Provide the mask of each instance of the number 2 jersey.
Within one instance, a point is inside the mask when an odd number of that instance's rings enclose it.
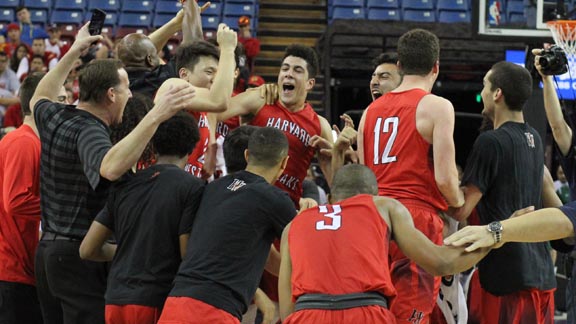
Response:
[[[379,292],[390,300],[396,296],[396,290],[392,284],[389,271],[388,251],[391,234],[389,227],[379,213],[371,195],[362,194],[343,200],[337,204],[320,206],[308,209],[297,215],[291,224],[288,236],[288,240],[292,265],[292,294],[294,300],[303,294],[320,293],[336,295],[365,292]]]
[[[379,188],[379,195],[390,197],[400,200],[409,199],[424,201],[435,209],[446,210],[448,206],[444,198],[437,187],[434,174],[431,146],[419,133],[416,127],[416,111],[418,104],[423,97],[430,93],[420,89],[412,89],[401,92],[389,92],[372,103],[368,108],[365,116],[363,133],[364,139],[364,162],[376,175]],[[433,106],[426,109],[434,109]]]
[[[310,137],[321,134],[321,129],[319,117],[310,104],[306,103],[304,109],[296,112],[292,112],[285,108],[278,101],[273,105],[264,105],[249,124],[262,127],[274,127],[284,132],[289,142],[289,158],[286,169],[276,182],[275,185],[289,194],[296,206],[299,206],[299,200],[302,194],[302,183],[313,158],[315,150],[310,144]]]

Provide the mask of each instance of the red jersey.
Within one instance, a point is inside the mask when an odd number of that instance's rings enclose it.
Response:
[[[429,93],[421,89],[413,89],[401,92],[389,92],[372,103],[367,109],[365,117],[363,133],[364,139],[364,162],[375,174],[378,180],[380,195],[394,198],[399,200],[411,199],[425,202],[435,209],[447,210],[447,204],[436,184],[430,145],[419,133],[416,127],[416,108],[421,99]]]
[[[209,126],[207,118],[207,113],[203,112],[190,112],[198,122],[198,126],[200,137],[198,142],[195,147],[193,151],[189,156],[188,161],[185,167],[185,171],[190,173],[199,178],[201,178],[201,172],[204,164],[205,158],[205,153],[207,149],[210,135],[209,130]]]
[[[21,283],[31,285],[35,285],[34,268],[34,257],[39,238],[40,208],[39,190],[40,168],[40,139],[28,125],[22,125],[18,129],[7,134],[0,142],[0,186],[2,193],[0,197],[0,249],[0,280],[4,281]]]
[[[288,236],[289,249],[292,262],[292,294],[294,301],[302,294],[321,293],[334,295],[376,291],[391,299],[396,296],[396,290],[392,284],[389,270],[389,243],[391,234],[387,224],[381,216],[373,202],[373,196],[364,194],[345,199],[337,204],[320,206],[306,210],[296,216],[291,225]]]
[[[319,118],[317,114],[307,102],[305,108],[297,112],[292,112],[283,107],[278,100],[275,105],[265,105],[256,115],[249,124],[262,127],[273,127],[279,129],[285,133],[289,143],[289,157],[287,166],[283,173],[279,178],[275,185],[288,193],[297,207],[302,194],[302,182],[306,175],[315,151],[309,143],[312,136],[321,134],[321,128]]]
[[[18,127],[23,124],[23,120],[20,103],[18,103],[8,107],[4,116],[3,125],[3,127]]]

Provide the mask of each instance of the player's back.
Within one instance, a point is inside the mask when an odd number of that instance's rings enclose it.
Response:
[[[358,195],[332,205],[324,205],[309,209],[298,215],[292,222],[288,237],[292,266],[292,295],[296,298],[301,295],[318,293],[335,295],[366,292],[379,292],[390,299],[397,294],[390,280],[388,257],[388,249],[391,232],[375,206],[371,195]]]
[[[421,99],[429,93],[421,89],[411,89],[403,92],[389,92],[375,101],[368,107],[366,112],[363,131],[364,145],[364,162],[377,176],[379,187],[379,195],[386,196],[401,200],[410,199],[424,201],[435,209],[446,210],[447,204],[436,184],[435,180],[431,146],[419,133],[416,124],[416,110]],[[427,107],[424,109],[432,109],[435,107]]]

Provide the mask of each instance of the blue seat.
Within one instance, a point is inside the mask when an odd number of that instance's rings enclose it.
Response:
[[[383,9],[391,8],[395,9],[400,7],[399,2],[398,0],[368,0],[366,5],[367,9],[376,8],[385,8]]]
[[[257,4],[257,0],[226,0],[221,2],[232,3],[246,4],[255,6]]]
[[[156,13],[154,16],[152,24],[153,27],[159,27],[164,25],[171,20],[175,16],[172,14],[160,13]]]
[[[438,18],[438,22],[445,23],[470,23],[471,21],[470,12],[468,11],[450,11],[442,10],[444,11],[439,11]]]
[[[171,0],[169,1],[161,0],[156,3],[156,13],[159,13],[172,14],[173,17],[178,11],[182,9],[182,5],[179,1],[175,1]]]
[[[39,24],[43,26],[47,24],[48,22],[49,15],[48,14],[48,10],[42,9],[29,9],[30,13],[31,21],[34,24]]]
[[[431,10],[434,9],[435,0],[402,0],[402,8],[405,9]]]
[[[54,5],[54,9],[57,10],[79,10],[83,11],[86,9],[87,5],[87,0],[56,0]]]
[[[52,11],[51,18],[51,24],[74,24],[79,25],[84,22],[84,16],[82,11],[78,10],[74,11],[70,10],[60,10],[56,9]]]
[[[24,0],[23,5],[27,7],[29,9],[40,9],[51,10],[53,5],[53,1],[51,0]]]
[[[437,10],[440,11],[444,10],[449,11],[467,11],[469,10],[468,1],[466,0],[437,0]]]
[[[118,24],[119,27],[135,27],[148,28],[151,24],[152,20],[152,16],[150,14],[142,13],[128,13],[124,12],[120,14]]]
[[[372,9],[368,9],[368,19],[371,20],[396,21],[400,21],[401,19],[400,10],[396,9],[370,8]]]
[[[204,16],[204,15],[201,17],[202,21],[202,25],[203,29],[210,30],[217,30],[219,25],[220,21],[219,17],[215,16]]]
[[[254,5],[248,4],[240,4],[226,3],[224,6],[223,12],[224,16],[229,16],[236,17],[245,16],[254,17],[256,12],[255,7]]]
[[[107,12],[106,14],[106,18],[104,24],[104,25],[109,26],[114,26],[117,24],[118,20],[118,14],[115,12]]]
[[[1,6],[4,8],[13,8],[13,9],[19,6],[21,2],[21,0],[4,0]]]
[[[425,22],[436,22],[436,18],[435,11],[431,10],[414,10],[408,9],[403,11],[403,21]]]
[[[363,7],[364,5],[364,0],[333,0],[332,5],[332,6],[337,7]]]
[[[0,8],[0,22],[6,22],[10,23],[14,21],[15,19],[15,15],[14,8]]]
[[[222,14],[223,4],[221,3],[216,3],[211,1],[211,3],[209,7],[202,13],[202,15],[211,16],[215,16],[220,17]]]
[[[359,7],[334,7],[334,9],[332,13],[332,19],[365,19],[365,12],[363,8]]]
[[[109,12],[118,12],[120,9],[120,1],[122,0],[89,0],[88,5],[88,10],[91,10],[97,8],[102,10],[108,13]]]
[[[122,6],[121,11],[124,12],[139,12],[149,14],[154,11],[154,7],[155,1],[151,0],[150,1],[146,0],[125,0],[123,1],[122,2]]]

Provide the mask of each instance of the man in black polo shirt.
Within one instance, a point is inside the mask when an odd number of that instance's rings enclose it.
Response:
[[[129,173],[111,186],[107,207],[96,217],[80,247],[80,256],[84,259],[95,261],[112,261],[106,292],[106,320],[110,323],[156,323],[159,317],[184,253],[194,217],[200,201],[204,185],[203,181],[189,174],[183,170],[189,155],[198,141],[199,136],[196,122],[192,116],[184,112],[180,112],[160,125],[152,140],[157,156],[156,164],[135,174]],[[117,247],[105,242],[113,233],[118,243]]]
[[[45,323],[102,323],[104,319],[104,295],[107,272],[105,264],[82,261],[78,253],[79,244],[97,213],[103,208],[109,183],[118,179],[137,162],[159,124],[187,106],[195,94],[190,86],[180,85],[163,94],[162,97],[130,134],[113,146],[110,141],[108,125],[121,122],[124,107],[131,94],[127,75],[120,62],[115,60],[98,60],[86,66],[79,79],[80,91],[79,103],[77,107],[55,103],[56,95],[54,87],[63,84],[75,61],[92,42],[100,40],[102,36],[90,36],[87,24],[80,29],[74,43],[66,55],[40,82],[30,102],[37,126],[41,143],[41,172],[40,177],[42,236],[36,252],[35,266],[38,294]]]
[[[285,168],[288,158],[288,141],[282,132],[273,128],[260,128],[251,135],[246,153],[248,163],[246,169],[217,180],[206,187],[194,224],[188,245],[188,250],[176,277],[174,286],[166,303],[159,323],[238,323],[248,304],[254,295],[268,256],[272,241],[281,235],[283,229],[296,214],[293,204],[286,193],[272,185]]]
[[[524,68],[508,62],[499,62],[494,65],[484,78],[484,87],[481,93],[484,105],[483,114],[493,121],[494,130],[484,132],[477,138],[465,169],[462,183],[466,188],[466,200],[464,206],[459,209],[455,215],[457,219],[465,219],[476,205],[481,223],[485,225],[505,219],[516,210],[530,205],[540,208],[542,203],[542,196],[544,163],[543,144],[536,130],[524,122],[522,108],[532,93],[532,79],[528,71]],[[512,243],[491,252],[480,262],[478,271],[481,288],[479,295],[482,300],[481,313],[470,312],[469,318],[484,323],[552,323],[554,314],[553,290],[556,286],[553,267],[546,243]]]

